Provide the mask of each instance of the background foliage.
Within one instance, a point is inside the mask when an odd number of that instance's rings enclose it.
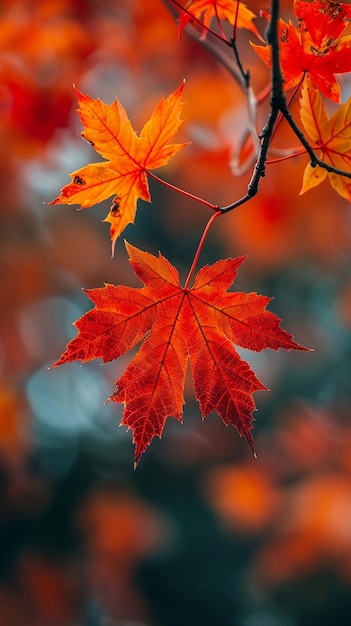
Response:
[[[302,196],[298,194],[307,157],[270,166],[256,198],[214,224],[202,255],[202,264],[228,256],[250,254],[240,273],[237,288],[275,296],[271,308],[300,343],[314,348],[313,354],[270,353],[246,356],[270,392],[256,394],[258,409],[254,431],[258,460],[253,459],[245,443],[212,415],[202,424],[189,382],[184,425],[168,422],[162,442],[156,441],[133,473],[131,435],[116,427],[122,417],[115,406],[102,406],[116,377],[116,367],[73,364],[51,372],[47,370],[74,334],[72,324],[88,307],[80,288],[94,288],[107,283],[137,285],[120,240],[111,261],[107,225],[101,223],[110,203],[77,214],[73,207],[46,206],[68,180],[67,173],[92,160],[90,146],[81,140],[72,83],[82,91],[111,103],[116,94],[139,129],[158,100],[186,80],[184,118],[180,141],[192,140],[192,146],[173,159],[163,176],[171,182],[223,206],[245,193],[248,175],[234,179],[227,164],[245,121],[245,104],[240,90],[207,51],[184,35],[178,43],[176,24],[159,0],[107,0],[103,3],[92,0],[3,0],[0,24],[0,175],[1,179],[0,436],[1,517],[0,582],[1,626],[194,625],[213,626],[324,626],[349,624],[351,579],[350,406],[351,341],[350,206],[325,183]],[[207,215],[204,208],[152,184],[153,205],[143,206],[125,235],[135,246],[164,254],[186,275]],[[240,31],[239,46],[257,93],[267,85],[269,74]],[[341,78],[343,102],[350,95],[350,81]],[[282,126],[279,141],[288,145],[292,135]],[[284,19],[291,17],[291,2],[284,2]],[[257,13],[257,2],[247,4]]]

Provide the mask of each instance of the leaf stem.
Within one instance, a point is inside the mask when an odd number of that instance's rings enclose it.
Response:
[[[194,272],[200,255],[202,249],[209,230],[216,218],[223,214],[223,211],[217,207],[216,213],[211,216],[207,223],[205,227],[199,243],[191,266],[184,286],[184,291],[187,291],[189,288],[189,283]]]
[[[147,174],[158,182],[171,189],[191,199],[201,203],[215,211],[218,211],[219,207],[202,198],[197,196],[178,187],[160,178],[149,170],[145,170]]]
[[[213,55],[227,70],[240,87],[244,89],[245,85],[241,74],[238,69],[236,64],[229,55],[225,54],[224,50],[217,46],[215,41],[211,41],[209,38],[201,39],[198,38],[198,32],[194,27],[192,28],[190,24],[187,24],[186,31],[187,35]],[[162,0],[166,7],[175,18],[177,18],[178,14],[174,6],[175,5],[191,15],[189,11],[187,11],[175,0]],[[202,28],[205,28],[200,20],[192,16]],[[230,42],[227,38],[225,42],[228,46],[232,47]],[[223,41],[221,37],[217,33],[213,33],[218,38]]]
[[[222,25],[221,20],[218,13],[217,5],[215,3],[214,9],[215,7],[215,14],[217,23],[219,30],[220,33],[223,39],[227,41],[227,38],[224,32]]]
[[[266,165],[270,165],[291,159],[295,157],[300,156],[307,153],[305,149],[301,149],[301,150],[296,151],[281,157],[277,157],[276,159],[269,159],[266,161]]]

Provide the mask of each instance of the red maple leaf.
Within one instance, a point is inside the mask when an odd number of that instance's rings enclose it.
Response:
[[[161,254],[157,257],[126,244],[135,273],[145,286],[139,289],[111,285],[86,291],[95,307],[82,316],[75,324],[79,332],[53,367],[76,360],[83,362],[98,358],[108,362],[117,358],[144,340],[138,352],[116,384],[116,390],[108,400],[124,403],[125,407],[122,423],[133,430],[133,441],[136,445],[135,464],[155,436],[161,437],[166,419],[170,416],[182,422],[183,392],[188,357],[191,364],[195,391],[203,418],[213,410],[217,411],[225,424],[234,426],[254,451],[251,429],[252,413],[256,409],[252,393],[266,388],[238,353],[233,344],[256,351],[266,348],[307,350],[294,342],[291,335],[280,328],[280,318],[265,309],[271,298],[251,293],[227,292],[244,258],[220,260],[211,266],[204,266],[198,273],[192,288],[182,288],[179,283],[178,271]]]
[[[315,0],[308,2],[301,0],[295,0],[294,9],[298,22],[298,28],[289,20],[289,24],[280,18],[278,22],[278,32],[280,48],[280,58],[284,79],[284,90],[298,86],[307,73],[320,91],[336,102],[340,103],[340,86],[334,74],[349,72],[351,68],[351,35],[339,38],[351,19],[351,6],[326,0]],[[251,45],[266,65],[271,66],[271,45],[261,46],[251,43]],[[269,20],[269,14],[262,12],[265,17]]]

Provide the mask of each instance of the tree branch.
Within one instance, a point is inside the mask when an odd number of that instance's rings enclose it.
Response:
[[[248,118],[248,124],[242,142],[246,137],[251,135],[253,143],[257,153],[259,149],[259,139],[256,127],[256,111],[258,103],[250,84],[250,72],[244,70],[237,48],[234,36],[230,41],[224,40],[220,37],[218,38],[232,48],[235,60],[229,57],[228,54],[217,45],[217,42],[208,37],[204,39],[199,38],[199,31],[193,26],[188,24],[185,31],[187,35],[212,54],[228,72],[230,75],[240,87],[245,95],[246,99]],[[179,14],[175,7],[175,5],[180,9],[191,15],[191,13],[182,7],[180,3],[175,0],[163,0],[164,4],[174,17],[178,18]],[[201,22],[194,17],[192,18],[202,26]],[[208,34],[216,34],[210,30]]]
[[[260,135],[261,141],[259,151],[251,178],[247,189],[247,193],[239,200],[221,209],[224,214],[240,206],[245,203],[257,194],[260,180],[265,176],[266,171],[265,167],[268,155],[269,146],[274,132],[274,128],[285,99],[283,91],[283,77],[281,69],[278,35],[279,0],[272,0],[272,6],[271,19],[267,31],[267,39],[271,46],[272,50],[271,85],[271,99],[270,97],[271,110],[265,126]]]

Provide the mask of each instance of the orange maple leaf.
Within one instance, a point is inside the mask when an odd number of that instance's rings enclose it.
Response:
[[[280,328],[280,318],[265,309],[271,298],[251,293],[227,293],[244,258],[220,260],[211,266],[204,266],[198,273],[192,288],[181,288],[177,271],[161,254],[157,257],[126,244],[135,273],[145,286],[139,289],[108,284],[104,287],[87,291],[88,296],[96,306],[75,322],[78,332],[54,367],[75,360],[88,361],[95,358],[102,358],[104,362],[114,360],[144,340],[138,352],[116,384],[116,390],[108,400],[125,403],[122,424],[133,430],[133,441],[136,445],[135,463],[155,436],[161,437],[166,419],[170,416],[182,422],[183,390],[188,357],[191,364],[195,390],[203,418],[213,410],[217,411],[225,424],[234,426],[254,450],[251,432],[252,412],[256,409],[252,393],[266,388],[238,353],[233,344],[256,351],[265,349],[306,349],[294,342],[291,335]]]
[[[179,23],[179,37],[185,27],[191,20],[193,16],[202,22],[203,26],[203,30],[202,39],[206,36],[207,31],[210,27],[211,21],[214,16],[218,21],[222,19],[234,25],[236,20],[237,28],[244,28],[249,30],[262,39],[256,27],[251,21],[257,16],[244,4],[235,0],[190,0],[185,7],[188,11],[184,11],[180,14]]]
[[[125,110],[117,99],[109,106],[99,99],[94,99],[75,90],[78,98],[79,107],[78,111],[84,130],[81,134],[106,161],[90,164],[76,171],[71,174],[72,182],[63,188],[59,197],[49,204],[80,204],[82,208],[89,207],[106,199],[115,194],[111,208],[104,221],[109,222],[113,250],[116,239],[129,223],[134,223],[138,198],[151,202],[147,175],[147,171],[166,165],[170,157],[189,144],[169,144],[182,122],[180,117],[183,104],[181,99],[184,83],[166,99],[161,99],[139,136],[135,133]]]
[[[298,28],[289,20],[289,24],[280,18],[278,22],[278,32],[280,48],[280,58],[284,79],[284,89],[288,89],[298,86],[307,74],[324,94],[336,102],[340,103],[340,86],[334,74],[349,72],[351,68],[351,35],[339,38],[351,19],[351,5],[336,3],[329,0],[314,0],[310,2],[295,0],[294,9],[298,22]],[[269,68],[271,64],[271,45],[260,46],[250,42],[252,47]],[[269,14],[262,12],[265,17],[269,20]]]
[[[329,118],[325,109],[320,92],[311,81],[307,80],[302,88],[300,102],[300,115],[306,136],[319,158],[329,165],[346,172],[351,172],[351,97]],[[309,164],[305,168],[300,194],[320,184],[327,176],[333,188],[343,197],[351,202],[351,179],[332,172],[327,172],[327,170],[319,166],[313,167]]]

